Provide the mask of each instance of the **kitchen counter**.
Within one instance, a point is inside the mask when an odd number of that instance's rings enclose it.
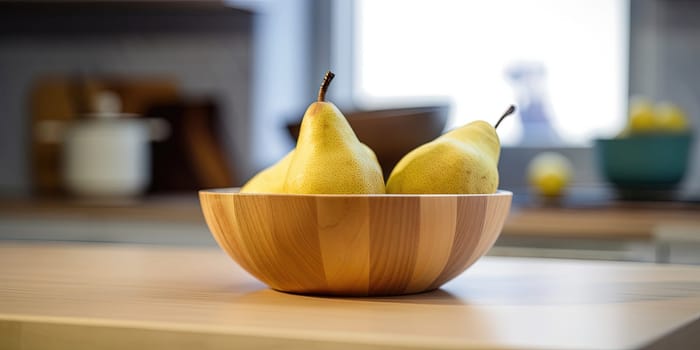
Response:
[[[504,235],[515,236],[548,237],[557,238],[576,238],[622,240],[652,240],[657,231],[670,227],[695,227],[700,234],[700,205],[669,202],[622,202],[614,203],[608,205],[581,207],[514,207],[504,228]]]
[[[514,203],[501,235],[490,255],[505,256],[521,256],[680,263],[700,264],[700,204],[689,202],[611,202],[589,205],[537,206]],[[118,243],[157,244],[195,246],[216,246],[204,221],[196,194],[187,195],[151,196],[136,200],[111,202],[81,200],[66,198],[32,198],[0,200],[0,240],[79,241]]]
[[[441,289],[428,293],[399,297],[365,298],[335,298],[293,295],[270,290],[243,271],[216,247],[191,248],[129,245],[3,242],[0,246],[0,348],[43,348],[66,349],[121,348],[178,349],[182,348],[397,349],[684,349],[700,347],[700,267],[686,266],[487,257]]]
[[[700,233],[700,204],[694,203],[666,202],[612,202],[605,205],[582,207],[543,207],[514,205],[504,227],[503,236],[522,237],[567,238],[601,239],[606,240],[652,240],[656,231],[665,227],[695,227]],[[28,199],[0,200],[0,225],[3,219],[8,219],[33,221],[38,219],[72,221],[88,220],[146,222],[144,221],[202,225],[204,222],[198,200],[194,195],[182,196],[150,197],[138,200],[117,202],[101,202],[64,199]],[[0,238],[21,239],[21,237],[4,237]]]

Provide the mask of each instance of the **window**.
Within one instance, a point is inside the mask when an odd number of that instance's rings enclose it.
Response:
[[[543,89],[553,128],[568,145],[587,145],[595,136],[609,136],[621,128],[625,119],[627,100],[627,75],[629,11],[629,0],[502,0],[480,1],[418,0],[357,0],[355,4],[354,39],[354,100],[366,107],[377,107],[393,104],[406,98],[413,100],[447,97],[453,106],[448,129],[476,119],[496,120],[509,104],[526,97],[516,95],[516,88],[506,72],[524,66],[544,72]],[[519,117],[498,127],[503,143],[507,145],[518,145],[524,131]]]

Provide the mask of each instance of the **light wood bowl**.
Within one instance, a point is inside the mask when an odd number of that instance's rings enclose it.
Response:
[[[281,291],[304,294],[358,296],[410,294],[436,289],[465,270],[488,251],[499,235],[510,208],[512,193],[507,191],[486,195],[328,195],[242,194],[236,189],[200,190],[200,201],[207,224],[221,248],[248,272],[272,288]]]

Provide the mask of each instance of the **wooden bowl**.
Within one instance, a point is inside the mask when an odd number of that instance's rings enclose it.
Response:
[[[460,274],[488,251],[499,235],[510,208],[512,193],[507,191],[486,195],[307,195],[238,193],[237,189],[201,190],[199,195],[206,222],[218,244],[243,268],[273,289],[292,293],[352,296],[393,295],[409,294],[433,290]]]

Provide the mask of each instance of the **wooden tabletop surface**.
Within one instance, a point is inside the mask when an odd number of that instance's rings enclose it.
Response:
[[[487,257],[441,289],[429,293],[399,297],[367,298],[334,298],[285,294],[268,289],[244,272],[217,248],[189,248],[123,245],[23,243],[0,243],[0,348],[117,349],[131,348],[166,349],[282,348],[291,349],[689,349],[700,348],[700,267],[644,264]]]

